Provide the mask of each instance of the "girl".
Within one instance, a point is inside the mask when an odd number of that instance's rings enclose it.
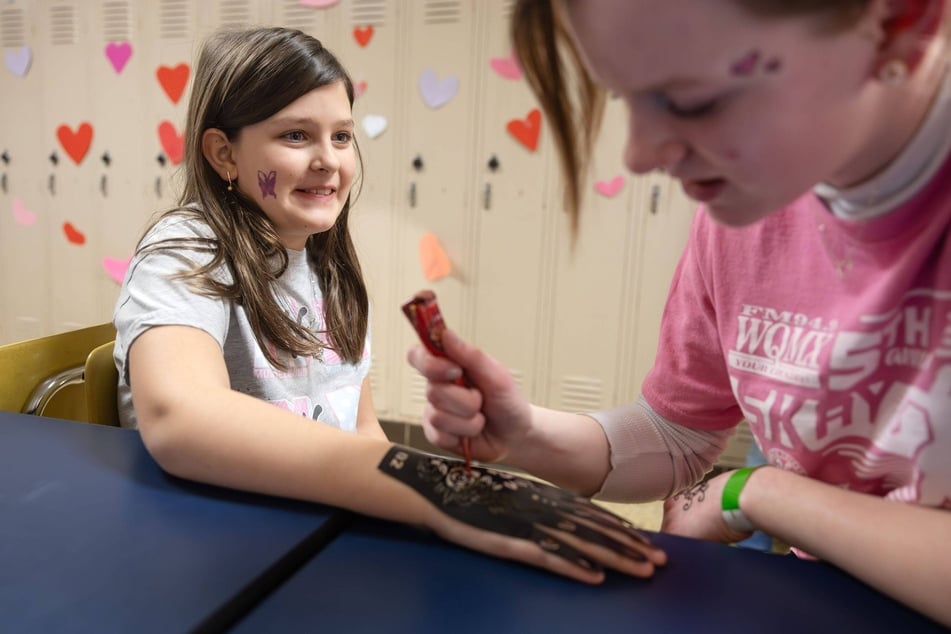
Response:
[[[624,101],[630,114],[625,163],[636,174],[665,169],[701,204],[669,292],[656,360],[637,402],[589,415],[563,413],[528,405],[501,364],[447,331],[443,342],[450,361],[431,357],[421,346],[409,351],[410,362],[431,380],[424,424],[430,441],[453,450],[467,437],[476,460],[505,461],[584,493],[625,500],[667,499],[664,529],[685,535],[735,543],[757,529],[837,566],[940,622],[951,626],[951,542],[951,262],[951,79],[946,28],[950,20],[948,0],[719,0],[521,0],[514,14],[513,33],[521,63],[552,124],[567,182],[566,199],[574,215],[604,92]],[[726,473],[703,482],[733,429],[745,417],[770,466]],[[469,390],[451,383],[463,371],[475,387]]]
[[[120,373],[120,417],[124,425],[139,428],[146,447],[163,468],[174,475],[228,487],[321,502],[380,517],[426,526],[448,539],[493,554],[531,563],[593,584],[603,579],[602,565],[643,577],[665,558],[621,520],[568,493],[481,468],[458,478],[461,466],[388,444],[373,411],[367,376],[369,357],[367,294],[347,227],[358,159],[352,116],[353,86],[342,66],[318,41],[296,30],[266,28],[217,34],[206,42],[197,62],[186,127],[185,185],[179,207],[162,215],[146,232],[132,261],[114,314],[118,332],[114,354]],[[492,500],[523,509],[503,517],[491,514]],[[554,528],[564,516],[588,518],[567,531]],[[454,498],[443,491],[450,479],[458,495]],[[503,491],[486,495],[497,484]]]

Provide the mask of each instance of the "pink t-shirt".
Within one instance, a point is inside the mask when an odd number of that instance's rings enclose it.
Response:
[[[851,489],[903,501],[951,509],[951,160],[947,160],[929,184],[898,209],[863,223],[838,219],[811,192],[755,225],[732,229],[713,222],[702,208],[694,221],[688,245],[676,272],[665,310],[657,359],[642,388],[645,399],[663,418],[697,429],[725,429],[746,418],[770,464]]]

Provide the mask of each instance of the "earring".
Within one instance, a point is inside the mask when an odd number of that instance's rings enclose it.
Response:
[[[226,170],[227,178],[228,182],[227,191],[231,192],[232,190],[233,192],[233,185],[232,180],[230,175],[230,171]]]
[[[894,86],[901,84],[905,80],[908,75],[909,71],[907,64],[903,61],[899,59],[892,59],[885,63],[878,71],[878,77],[885,85]]]

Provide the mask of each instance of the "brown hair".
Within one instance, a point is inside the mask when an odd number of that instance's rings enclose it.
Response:
[[[538,99],[552,130],[564,181],[564,204],[570,216],[573,235],[577,232],[579,212],[582,200],[582,185],[588,170],[593,146],[599,129],[604,108],[605,94],[589,76],[567,31],[561,5],[564,0],[517,0],[511,24],[511,33],[516,53],[527,81]],[[871,0],[734,0],[752,14],[766,18],[779,18],[813,13],[821,20],[817,23],[825,30],[838,30],[855,23]]]
[[[287,315],[274,298],[271,287],[289,266],[287,253],[267,216],[254,201],[236,191],[227,191],[227,186],[203,156],[201,145],[204,131],[217,127],[233,140],[244,127],[266,119],[315,88],[342,81],[352,107],[354,96],[352,81],[338,60],[314,38],[297,30],[282,28],[259,28],[219,32],[205,41],[196,64],[185,129],[184,187],[177,207],[164,213],[159,219],[176,214],[201,218],[212,228],[214,239],[170,240],[157,243],[150,248],[185,248],[214,254],[208,263],[176,276],[186,280],[196,292],[242,303],[260,348],[274,366],[284,367],[264,342],[299,356],[316,354],[324,346],[314,333]],[[368,297],[359,262],[348,229],[348,216],[355,195],[352,191],[332,229],[309,237],[305,248],[315,267],[323,296],[328,341],[345,361],[356,364],[362,357],[368,325]],[[222,283],[214,273],[225,265],[234,277],[231,284]]]

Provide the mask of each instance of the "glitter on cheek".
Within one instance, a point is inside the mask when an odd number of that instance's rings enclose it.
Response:
[[[773,74],[779,72],[782,68],[782,60],[778,58],[772,58],[766,63],[764,68],[767,73]]]
[[[748,76],[754,73],[761,56],[760,52],[757,50],[752,50],[746,54],[738,61],[732,64],[730,68],[731,74],[741,76]]]

